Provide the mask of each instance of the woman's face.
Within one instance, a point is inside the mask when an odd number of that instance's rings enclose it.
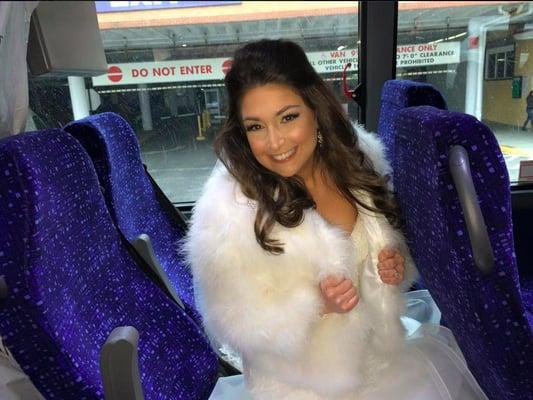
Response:
[[[313,156],[317,143],[317,122],[313,111],[307,106],[302,98],[290,87],[280,84],[266,84],[249,90],[244,95],[241,102],[240,116],[252,152],[259,163],[269,170],[285,177],[297,175],[305,179],[311,176],[313,164]]]

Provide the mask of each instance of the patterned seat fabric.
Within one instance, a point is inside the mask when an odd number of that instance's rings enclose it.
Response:
[[[0,141],[0,274],[5,276],[9,290],[8,298],[0,301],[0,329],[5,343],[39,390],[48,399],[103,399],[103,391],[99,368],[100,351],[110,332],[117,326],[132,325],[139,331],[139,366],[145,399],[207,399],[216,382],[218,362],[205,337],[190,317],[142,273],[122,243],[106,208],[91,161],[77,141],[64,131],[54,129],[13,136]]]
[[[199,317],[195,310],[191,272],[178,255],[177,243],[183,236],[182,230],[159,203],[156,193],[144,169],[141,158],[139,145],[135,134],[127,122],[116,114],[110,112],[95,115],[68,124],[64,129],[75,137],[89,154],[95,166],[99,181],[104,190],[106,204],[116,224],[130,242],[142,232],[150,236],[155,254],[178,294],[188,308],[189,314],[199,321]]]
[[[472,371],[480,384],[491,399],[506,400],[530,400],[533,395],[533,338],[532,326],[522,300],[514,250],[512,225],[509,176],[498,144],[491,130],[471,116],[424,106],[404,109],[399,114],[397,122],[394,186],[406,221],[406,233],[414,259],[431,293],[458,342]],[[474,263],[470,242],[458,196],[448,168],[448,153],[451,145],[461,145],[468,151],[474,183],[495,256],[495,271],[487,276],[480,273]]]
[[[399,112],[406,107],[427,105],[442,109],[447,109],[446,103],[440,92],[430,84],[422,83],[406,80],[388,80],[384,85],[381,94],[380,112],[378,126],[378,133],[384,142],[386,151],[387,158],[392,161],[395,155],[394,150],[395,123]]]
[[[381,94],[380,110],[378,126],[378,133],[384,143],[387,159],[392,163],[395,156],[395,148],[396,122],[399,112],[405,108],[413,106],[429,105],[442,109],[448,109],[444,98],[436,88],[429,84],[406,80],[395,80],[385,81]],[[412,289],[427,289],[422,276],[413,285]],[[445,319],[441,322],[445,324]],[[392,174],[394,174],[393,168]]]

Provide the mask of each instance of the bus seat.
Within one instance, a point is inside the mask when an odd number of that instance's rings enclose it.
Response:
[[[394,79],[385,82],[381,94],[380,111],[378,125],[378,133],[384,143],[386,156],[392,165],[395,155],[394,145],[396,128],[395,124],[399,113],[402,109],[413,106],[430,105],[442,109],[447,109],[446,101],[439,91],[433,86],[429,84],[407,80]],[[412,289],[427,289],[422,277],[420,277],[413,285]],[[391,173],[394,174],[394,168]]]
[[[506,400],[530,400],[533,392],[533,320],[527,306],[531,307],[531,297],[524,295],[532,286],[520,285],[514,250],[512,225],[509,176],[497,141],[490,129],[470,115],[443,110],[428,106],[404,108],[398,114],[395,148],[396,155],[393,161],[394,184],[406,224],[405,231],[415,261],[424,280],[449,327],[453,332],[470,368],[483,389],[491,399]],[[464,219],[472,210],[463,211],[458,193],[459,185],[454,182],[449,166],[450,156],[454,151],[452,146],[462,146],[468,155],[474,191],[471,199],[480,212],[481,222],[474,227],[487,237],[487,244],[493,255],[493,269],[482,272],[476,265],[482,263],[476,254],[477,248]]]
[[[151,181],[142,163],[139,144],[134,131],[124,119],[115,113],[108,112],[90,116],[67,125],[64,129],[75,137],[83,146],[93,161],[108,209],[117,227],[132,244],[141,234],[148,235],[153,246],[153,252],[179,297],[185,304],[189,314],[197,321],[201,321],[195,307],[191,272],[178,254],[178,242],[183,238],[186,227],[186,221],[176,213],[178,212]]]
[[[7,297],[0,302],[0,330],[5,344],[44,397],[50,399],[103,399],[103,386],[99,368],[100,352],[109,335],[118,326],[132,326],[139,331],[139,362],[142,387],[146,399],[207,399],[216,382],[218,370],[217,358],[204,334],[190,317],[141,271],[119,235],[107,210],[92,163],[84,150],[70,134],[58,129],[51,129],[8,137],[0,141],[0,275],[4,276],[9,289]]]
[[[400,111],[406,107],[426,105],[433,106],[442,109],[447,109],[446,101],[439,91],[430,84],[406,80],[395,79],[386,81],[383,87],[381,94],[380,111],[378,125],[378,133],[382,139],[385,145],[386,156],[390,161],[394,160],[394,141],[395,127],[394,125]]]

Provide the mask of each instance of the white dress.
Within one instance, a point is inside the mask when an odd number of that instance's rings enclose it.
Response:
[[[463,356],[450,330],[439,325],[441,314],[426,290],[406,293],[407,301],[406,315],[402,316],[402,321],[407,330],[405,350],[380,371],[379,380],[368,384],[358,393],[344,400],[488,400],[467,367]],[[219,379],[209,400],[267,400],[266,398],[256,399],[247,391],[245,381],[242,375]],[[368,256],[368,243],[365,237],[362,223],[356,223],[352,236],[357,252],[357,262],[363,262]],[[290,400],[326,400],[303,389],[301,394],[295,393]]]

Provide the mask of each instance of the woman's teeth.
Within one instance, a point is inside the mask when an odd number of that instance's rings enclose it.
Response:
[[[293,148],[288,151],[284,153],[272,156],[275,160],[280,161],[286,160],[287,159],[295,153],[296,148]]]

